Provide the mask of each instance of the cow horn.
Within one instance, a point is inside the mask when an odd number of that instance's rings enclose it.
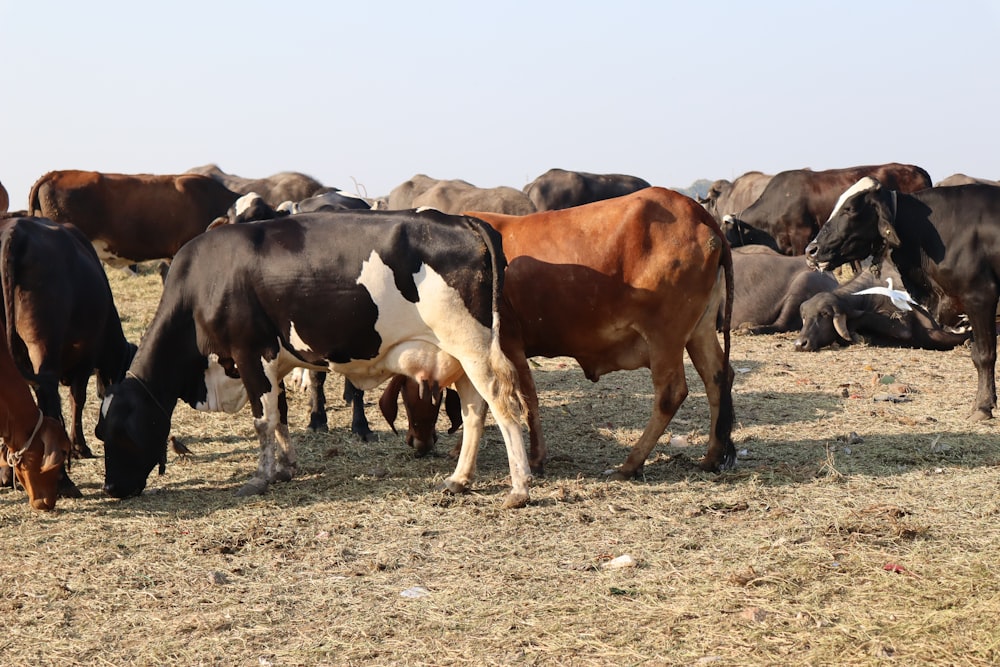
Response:
[[[847,325],[847,317],[845,313],[839,313],[834,316],[833,321],[834,327],[836,331],[844,340],[851,341],[852,338]]]

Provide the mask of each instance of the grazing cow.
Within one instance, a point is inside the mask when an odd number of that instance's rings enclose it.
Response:
[[[706,196],[698,200],[720,224],[727,215],[738,216],[759,197],[773,176],[757,171],[748,171],[731,182],[724,179],[714,181],[710,186]]]
[[[458,214],[467,210],[478,210],[515,215],[524,215],[535,212],[535,207],[527,196],[522,191],[506,186],[491,188],[479,188],[460,180],[439,181],[412,199],[413,208],[433,208],[445,213]]]
[[[944,187],[971,184],[975,184],[1000,185],[1000,181],[978,178],[970,176],[961,173],[957,173],[949,176],[936,184],[935,187]]]
[[[650,187],[650,183],[638,177],[620,174],[598,174],[570,171],[554,168],[543,173],[522,189],[529,198],[537,211],[558,210],[621,196]]]
[[[242,224],[282,218],[295,213],[347,210],[367,210],[367,204],[360,198],[341,196],[336,191],[314,196],[297,203],[285,202],[276,209],[272,208],[256,193],[251,192],[239,198],[225,215],[218,218],[209,225],[209,229],[228,224]],[[322,371],[299,369],[308,374],[307,379],[303,384],[309,395],[310,414],[309,431],[327,431],[326,399],[324,387],[327,373]],[[365,441],[371,440],[374,435],[364,414],[364,392],[345,380],[343,397],[345,402],[353,406],[352,432]]]
[[[881,268],[881,277],[877,278],[869,271],[864,271],[848,282],[832,290],[817,294],[800,305],[802,327],[795,344],[795,351],[817,351],[836,342],[845,345],[852,343],[856,334],[870,336],[873,343],[936,350],[950,350],[968,340],[971,332],[947,331],[919,306],[906,310],[895,307],[888,296],[876,294],[857,294],[862,291],[886,284],[885,277],[899,282],[899,275],[887,261]]]
[[[950,299],[953,307],[968,315],[973,334],[972,357],[978,376],[978,387],[973,408],[972,419],[989,419],[996,404],[995,366],[997,337],[995,323],[1000,285],[1000,187],[978,184],[931,188],[910,195],[892,190],[867,176],[843,193],[828,221],[806,250],[811,265],[824,270],[834,268],[846,262],[872,257],[873,264],[879,265],[887,255],[898,270],[905,290],[931,313],[938,313],[942,300]]]
[[[888,187],[904,192],[914,192],[931,186],[931,181],[926,171],[916,166],[892,163],[883,165],[865,166],[817,171],[807,169],[784,171],[774,176],[756,201],[739,215],[739,219],[757,229],[762,229],[774,237],[781,252],[794,255],[803,254],[805,247],[828,218],[840,194],[864,175],[875,177]]]
[[[2,288],[2,317],[6,324],[9,348],[22,374],[35,389],[39,407],[45,415],[63,421],[58,387],[60,383],[70,388],[72,454],[76,457],[94,457],[83,435],[82,416],[90,376],[96,372],[98,393],[102,397],[106,388],[123,378],[136,348],[125,339],[105,271],[87,238],[72,225],[60,225],[39,218],[13,217],[0,221],[0,284]]]
[[[799,330],[803,326],[800,314],[800,305],[815,294],[832,290],[838,286],[837,278],[830,273],[812,271],[803,256],[790,257],[761,246],[733,248],[734,291],[732,321],[740,329],[756,334],[766,334]]]
[[[416,456],[420,457],[433,450],[437,440],[435,427],[442,402],[451,423],[448,434],[456,432],[462,425],[461,404],[458,394],[451,389],[438,387],[436,391],[432,388],[403,375],[394,375],[387,384],[379,401],[380,411],[393,431],[397,433],[395,422],[398,415],[399,399],[401,395],[408,420],[407,445],[414,449]],[[458,456],[460,451],[455,451],[453,455]]]
[[[186,173],[210,177],[230,190],[239,194],[258,193],[270,206],[275,207],[286,201],[300,201],[317,194],[324,187],[320,182],[309,176],[298,172],[282,172],[263,178],[245,178],[224,172],[215,163],[189,169]]]
[[[646,367],[651,369],[654,393],[652,415],[641,437],[612,479],[623,480],[640,476],[646,459],[687,394],[683,360],[685,348],[706,387],[711,413],[709,446],[701,465],[706,470],[723,470],[735,465],[736,453],[731,438],[733,415],[731,395],[732,372],[729,363],[731,309],[727,308],[723,323],[724,347],[720,347],[716,332],[716,314],[724,297],[732,304],[732,254],[713,218],[693,200],[664,188],[650,188],[622,197],[559,211],[542,212],[520,217],[481,212],[469,213],[488,222],[501,234],[509,264],[505,275],[502,344],[517,368],[527,405],[531,444],[530,462],[533,471],[542,475],[547,452],[540,424],[537,394],[527,357],[574,356],[588,379],[595,381],[608,372]],[[429,399],[420,406],[408,405],[408,410],[427,409]],[[419,440],[432,443],[431,434],[423,433]]]
[[[226,212],[239,196],[211,178],[194,174],[176,175],[139,175],[107,174],[89,171],[52,171],[35,181],[29,196],[30,215],[48,218],[59,223],[72,223],[90,240],[102,261],[113,267],[123,267],[147,260],[171,258],[187,241],[204,232],[212,221]]]
[[[2,183],[0,183],[0,213],[7,212],[9,208],[9,196],[7,191],[4,187]]]
[[[171,414],[179,398],[198,409],[236,411],[249,397],[261,448],[256,476],[237,492],[242,495],[264,492],[272,482],[290,479],[295,470],[295,451],[288,432],[283,377],[295,366],[341,372],[361,389],[371,389],[398,372],[437,387],[455,384],[461,398],[464,426],[463,453],[445,487],[452,492],[465,491],[472,479],[487,402],[507,445],[512,488],[504,506],[517,507],[528,502],[528,464],[518,420],[521,408],[515,368],[500,349],[498,305],[505,263],[498,235],[479,220],[431,212],[344,212],[303,214],[279,220],[221,227],[190,242],[177,254],[161,301],[125,379],[108,392],[96,432],[105,443],[105,491],[114,498],[140,494],[152,469],[163,460]]]
[[[776,240],[767,232],[753,227],[742,221],[728,215],[723,219],[722,227],[727,240],[733,248],[749,246],[763,246],[773,250],[779,252]]]
[[[0,473],[13,472],[13,478],[26,489],[30,505],[36,510],[50,510],[55,507],[63,466],[70,454],[70,442],[61,423],[43,414],[33,401],[30,390],[14,362],[6,342],[8,337],[4,330],[0,345],[0,408]],[[6,328],[0,320],[0,329]]]

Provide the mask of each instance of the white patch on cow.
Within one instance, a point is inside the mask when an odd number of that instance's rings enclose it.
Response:
[[[375,328],[382,339],[382,346],[376,359],[332,365],[333,369],[346,375],[361,389],[372,389],[394,373],[402,373],[415,378],[438,382],[443,386],[451,383],[463,371],[456,357],[468,359],[486,359],[489,353],[490,329],[477,321],[468,310],[459,293],[445,282],[442,276],[424,263],[413,276],[419,299],[417,303],[409,302],[397,289],[392,271],[374,250],[363,266],[357,282],[367,290],[379,310]]]
[[[211,353],[208,357],[208,366],[205,372],[204,377],[207,394],[206,400],[195,405],[195,409],[200,411],[236,413],[246,404],[248,398],[246,390],[241,379],[228,377],[223,368],[218,362],[219,356]]]
[[[105,397],[102,402],[100,412],[101,412],[101,416],[106,418],[113,398],[113,394],[108,393]]]
[[[439,209],[432,206],[421,206],[415,209],[415,213],[421,213],[429,211],[436,211],[440,212]]]
[[[239,218],[254,205],[254,203],[261,200],[261,196],[254,192],[250,192],[238,198],[234,204],[234,209],[236,217]]]
[[[99,257],[104,263],[113,268],[126,268],[135,262],[129,259],[121,257],[110,251],[107,242],[101,239],[93,239],[92,244]]]
[[[287,200],[282,202],[276,207],[275,212],[287,212],[291,214],[297,213],[297,204],[291,200]]]
[[[290,322],[289,342],[295,352],[304,353],[310,353],[314,351],[311,348],[300,336],[296,330],[294,322]]]
[[[871,190],[877,187],[876,183],[873,178],[866,176],[861,179],[845,191],[839,198],[827,222],[833,219],[839,212],[844,203],[853,196],[861,192]]]

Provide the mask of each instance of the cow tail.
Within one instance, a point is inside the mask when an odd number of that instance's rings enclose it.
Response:
[[[6,331],[6,343],[12,354],[14,349],[15,329],[15,307],[14,290],[15,286],[14,265],[12,245],[15,228],[9,225],[0,235],[0,283],[2,283],[2,312],[0,316],[4,323]]]
[[[493,393],[502,416],[519,421],[521,416],[527,412],[525,400],[519,388],[518,376],[514,365],[502,350],[500,344],[500,317],[499,313],[505,270],[507,263],[502,247],[500,235],[494,229],[484,222],[474,218],[468,218],[482,238],[489,254],[492,273],[492,318],[489,363],[494,380]]]
[[[720,383],[721,394],[720,401],[720,413],[716,425],[716,436],[719,442],[731,442],[731,436],[735,417],[732,396],[734,373],[730,363],[731,349],[731,329],[734,294],[734,279],[733,260],[731,246],[720,233],[720,238],[723,247],[720,259],[726,285],[726,295],[723,316],[723,364],[722,377]]]
[[[33,184],[29,193],[27,212],[29,216],[36,217],[42,216],[42,212],[39,195],[39,189],[47,180],[47,175],[40,178]]]

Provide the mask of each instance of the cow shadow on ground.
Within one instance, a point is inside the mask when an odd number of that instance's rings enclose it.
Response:
[[[971,468],[998,465],[1000,448],[990,433],[972,433],[952,430],[867,436],[858,443],[835,433],[799,438],[779,435],[746,435],[745,426],[790,427],[802,429],[821,415],[838,411],[843,401],[832,393],[796,386],[797,391],[735,391],[737,467],[721,474],[702,471],[697,465],[708,441],[709,414],[703,386],[689,368],[689,395],[653,451],[636,483],[670,485],[702,478],[728,484],[796,485],[825,476],[896,476],[917,470],[932,471],[949,467]],[[366,410],[377,438],[365,443],[348,433],[349,407],[331,401],[331,432],[306,432],[302,409],[290,416],[292,435],[299,454],[298,475],[290,482],[273,485],[264,498],[281,506],[300,506],[329,501],[360,502],[375,495],[400,494],[425,502],[447,505],[437,487],[454,470],[455,462],[444,454],[460,442],[461,432],[449,435],[439,430],[439,439],[433,455],[417,459],[405,443],[403,422],[398,434],[391,432],[373,405],[378,393],[372,391]],[[535,487],[590,480],[597,484],[622,463],[647,423],[653,398],[648,371],[612,373],[595,384],[583,381],[578,367],[551,367],[535,374],[542,404],[541,415],[549,452],[545,476],[535,481]],[[72,511],[132,514],[136,511],[197,516],[254,503],[258,499],[235,497],[234,492],[253,475],[258,451],[256,437],[189,435],[180,430],[177,435],[194,453],[184,461],[171,453],[164,478],[152,473],[147,491],[137,498],[115,501],[100,494],[100,483],[79,483],[89,502],[73,506]],[[491,424],[483,437],[474,492],[499,498],[508,487],[506,451],[498,430]],[[754,371],[759,365],[741,361],[733,366]],[[536,493],[535,503],[552,502]]]

